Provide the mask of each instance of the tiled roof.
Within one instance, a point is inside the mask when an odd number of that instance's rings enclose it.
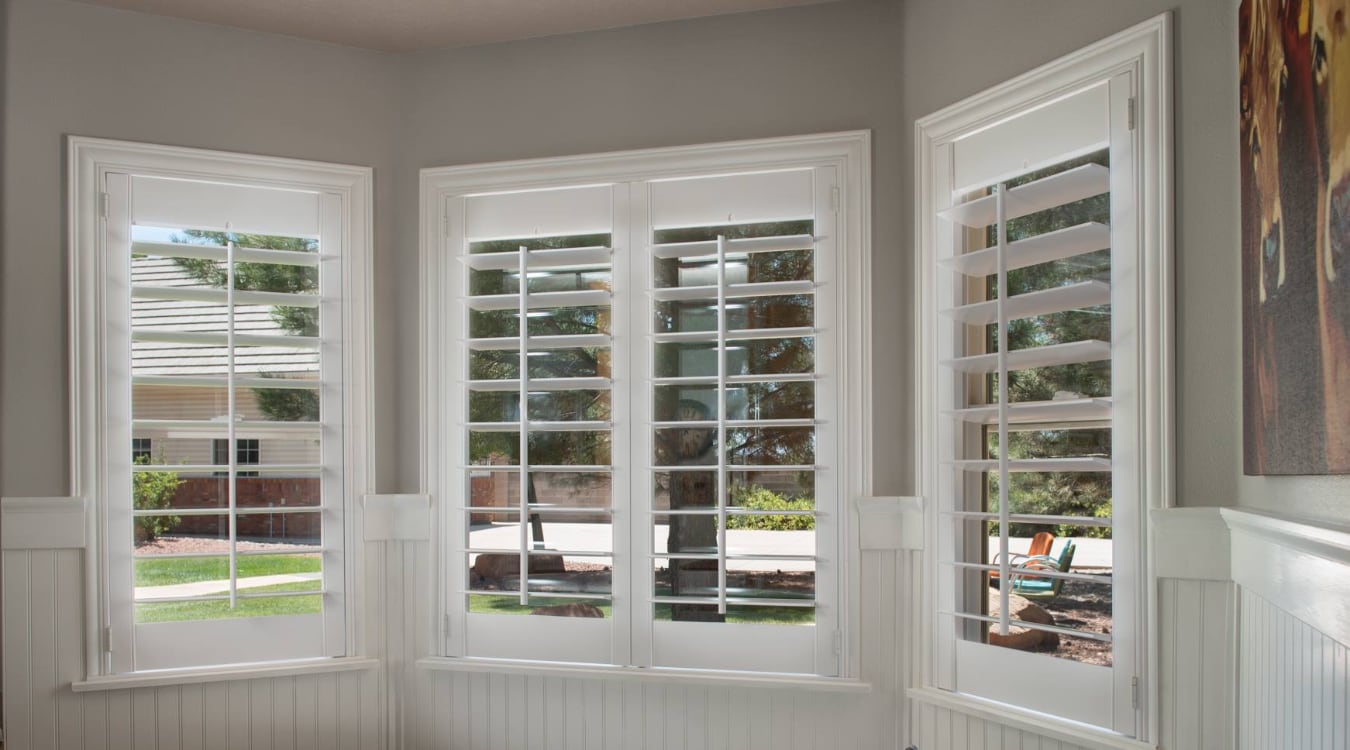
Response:
[[[133,375],[226,375],[227,349],[222,346],[203,346],[155,342],[133,342]],[[227,328],[227,311],[225,305],[207,302],[135,299],[132,303],[132,325],[134,329],[154,331],[226,333]],[[240,375],[317,373],[319,357],[318,351],[277,347],[236,346],[236,373]],[[132,261],[131,277],[133,285],[207,288],[172,259],[153,257],[134,257]],[[235,305],[235,333],[274,335],[288,335],[272,317],[273,308],[266,305]]]

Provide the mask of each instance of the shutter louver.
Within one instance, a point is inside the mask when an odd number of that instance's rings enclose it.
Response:
[[[1102,163],[1070,164],[1049,168],[1033,178],[998,183],[937,214],[976,246],[968,252],[939,259],[937,265],[953,275],[958,304],[939,312],[966,353],[941,361],[941,368],[964,384],[952,390],[961,400],[941,412],[953,435],[964,435],[944,462],[951,470],[950,486],[966,500],[943,514],[967,530],[957,558],[940,561],[958,572],[979,576],[946,614],[965,622],[988,627],[990,636],[1007,636],[1012,626],[1107,643],[1111,635],[1053,624],[1013,620],[1010,597],[1016,584],[1025,580],[1099,582],[1100,578],[1047,565],[1037,567],[1034,577],[1018,571],[1010,551],[1011,527],[1110,527],[1110,516],[1077,516],[1020,510],[1011,490],[1020,476],[1109,474],[1113,466],[1110,457],[1096,452],[1076,455],[1073,441],[1019,442],[1018,434],[1069,435],[1081,430],[1109,430],[1112,414],[1110,393],[1055,393],[1053,399],[1015,399],[1009,383],[1059,382],[1045,374],[1075,368],[1109,368],[1113,350],[1109,336],[1076,338],[1063,322],[1070,315],[1108,316],[1113,293],[1100,254],[1110,248],[1110,229],[1103,216],[1092,216],[1095,200],[1109,191],[1110,169]],[[1051,285],[1009,294],[1011,277],[1048,268],[1071,270],[1043,273]],[[981,594],[986,576],[998,595],[997,609]],[[1080,265],[1090,277],[1103,272],[1107,278],[1081,278]],[[1021,348],[1009,349],[1005,342],[1022,340]],[[1012,328],[1020,323],[1022,332],[1015,339]],[[1083,327],[1109,334],[1101,325]],[[997,549],[983,545],[986,534]],[[974,510],[981,503],[993,509]]]

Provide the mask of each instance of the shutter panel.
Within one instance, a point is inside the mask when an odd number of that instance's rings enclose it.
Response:
[[[465,543],[462,561],[468,586],[453,592],[467,601],[465,653],[476,656],[608,663],[613,658],[614,476],[613,370],[614,186],[602,185],[465,197],[456,240],[466,288],[463,335],[466,458],[464,504],[459,508]],[[519,617],[530,613],[551,617]]]
[[[817,561],[835,552],[818,532],[817,495],[829,487],[816,476],[831,447],[822,444],[817,343],[820,294],[835,291],[822,288],[815,271],[832,245],[824,212],[833,171],[806,169],[655,182],[650,184],[649,278],[653,311],[650,447],[650,531],[655,575],[650,585],[651,663],[660,666],[829,673],[833,669],[818,652],[819,632],[831,632],[832,612],[817,609]]]
[[[153,451],[115,471],[115,485],[124,487],[137,540],[115,577],[136,581],[129,598],[134,634],[134,669],[141,670],[345,654],[343,493],[342,340],[340,238],[341,200],[333,194],[135,175],[128,180],[130,233],[112,247],[118,266],[109,284],[120,291],[125,337],[112,343],[130,355],[123,365],[111,368],[110,388],[129,394],[133,440],[150,441]],[[195,539],[191,552],[172,547],[175,559],[152,554],[161,543],[142,544],[148,534]]]
[[[1101,726],[1133,725],[1133,716],[1121,713],[1121,679],[1111,665],[1132,663],[1135,648],[1129,611],[1112,612],[1121,585],[1129,602],[1133,531],[1137,450],[1130,442],[1136,405],[1137,291],[1131,286],[1138,263],[1133,231],[1134,201],[1128,126],[1118,107],[1129,98],[1123,75],[954,139],[933,151],[946,176],[934,179],[939,209],[936,213],[937,435],[939,521],[937,610],[946,630],[938,644],[945,687]],[[1030,621],[1017,617],[1014,596],[1033,600],[1051,619]],[[1029,558],[1027,546],[1039,532],[1050,532],[1040,558]]]

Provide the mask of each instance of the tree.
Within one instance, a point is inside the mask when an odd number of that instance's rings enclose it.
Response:
[[[1016,513],[1110,517],[1111,481],[1110,473],[1013,474],[1009,488],[1010,510]],[[1053,400],[1059,393],[1085,397],[1110,396],[1111,362],[1092,362],[1009,372],[1008,395],[1010,402]],[[1111,341],[1111,321],[1109,305],[1014,320],[1008,325],[1008,350],[1094,339]],[[1010,432],[1010,458],[1111,455],[1110,429],[1056,425],[1049,429]],[[1016,269],[1007,273],[1009,296],[1095,279],[1110,281],[1110,250],[1102,250],[1073,258]],[[1006,227],[1008,243],[1090,221],[1110,223],[1110,195],[1100,195],[1010,221]],[[1102,151],[1052,168],[1031,173],[1007,182],[1008,189],[1087,163],[1108,164],[1106,151]],[[1061,524],[1056,533],[1110,537],[1110,527],[1083,527]],[[997,402],[997,375],[986,379],[987,401]],[[997,350],[997,325],[987,327],[987,351]],[[1015,524],[1010,532],[1024,536],[1042,530],[1031,525]],[[989,429],[987,439],[991,455],[998,455],[997,432]],[[992,276],[987,279],[987,298],[997,297],[997,278]],[[990,475],[990,498],[998,497],[997,475]],[[990,246],[996,242],[995,227],[990,227],[985,240]]]
[[[241,291],[256,291],[306,294],[318,292],[318,269],[311,266],[295,266],[263,263],[237,262],[234,269],[234,289]],[[277,421],[318,421],[321,412],[318,389],[253,388],[253,393],[260,410],[269,419]],[[313,239],[254,234],[234,234],[197,230],[186,230],[173,241],[197,244],[226,245],[231,239],[239,247],[297,252],[316,252],[318,243]],[[279,306],[272,307],[271,315],[275,323],[289,334],[304,336],[317,336],[319,329],[318,311],[315,307]],[[225,263],[207,259],[178,258],[174,261],[199,282],[220,288],[227,286],[229,277]]]

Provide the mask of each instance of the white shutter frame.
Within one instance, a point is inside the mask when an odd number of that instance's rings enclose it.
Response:
[[[1171,198],[1170,17],[1164,14],[921,120],[916,127],[917,181],[916,229],[920,271],[916,281],[918,360],[916,413],[921,414],[916,450],[920,494],[941,498],[942,477],[952,469],[940,466],[939,456],[952,445],[937,394],[946,393],[937,361],[953,357],[939,332],[937,310],[953,306],[942,285],[934,249],[954,246],[954,239],[935,214],[949,205],[953,191],[949,145],[960,137],[1007,119],[1011,114],[1044,104],[1122,73],[1129,75],[1135,115],[1131,136],[1137,147],[1135,163],[1138,241],[1142,261],[1135,277],[1145,312],[1138,321],[1142,361],[1139,384],[1144,414],[1139,437],[1141,456],[1141,509],[1170,506],[1172,494],[1172,407],[1170,370],[1172,358]],[[1148,616],[1154,601],[1142,519],[1137,530],[1138,547],[1128,552],[1138,555],[1138,609],[1117,621],[1137,629],[1135,654],[1116,663],[1115,696],[1110,730],[1147,740],[1154,734],[1157,720],[1157,637],[1150,629]],[[923,664],[923,683],[946,689],[956,689],[955,630],[937,614],[941,599],[953,591],[937,563],[940,543],[953,537],[949,514],[929,514],[924,566],[936,601],[926,598],[923,609],[933,617],[927,626],[924,649],[935,656]],[[1122,713],[1121,687],[1135,678],[1140,686],[1140,705]],[[939,434],[940,440],[924,441],[924,434]]]
[[[332,498],[338,504],[369,491],[373,466],[366,422],[370,402],[369,317],[372,173],[369,168],[71,136],[68,140],[71,277],[72,491],[92,499],[86,572],[89,582],[85,624],[87,676],[94,678],[135,670],[130,583],[119,583],[108,576],[110,555],[128,555],[131,536],[130,511],[109,508],[109,498],[130,483],[115,467],[125,463],[128,442],[116,439],[120,423],[130,430],[129,387],[129,371],[110,380],[104,365],[130,324],[105,339],[107,315],[129,296],[129,279],[109,289],[107,271],[113,258],[130,258],[130,237],[121,235],[133,222],[134,181],[161,192],[169,182],[202,182],[211,189],[172,204],[177,212],[204,206],[206,192],[221,199],[219,205],[258,209],[232,231],[317,235],[319,196],[329,193],[341,201],[341,215],[335,222],[344,251],[333,259],[344,267],[341,293],[347,350],[336,365],[343,369],[344,391],[337,407],[347,421],[342,487]],[[337,594],[341,626],[325,634],[325,649],[335,654],[358,653],[362,647],[355,622],[360,611],[361,591],[349,588]],[[342,521],[333,544],[348,551],[337,566],[348,585],[363,553],[351,543],[352,528],[361,519],[338,506],[333,510]],[[193,220],[167,211],[142,213],[141,220],[214,230],[222,220],[214,214]],[[295,209],[300,219],[287,224],[275,207],[294,206],[297,195],[311,208]],[[104,236],[105,217],[121,227]],[[246,200],[249,192],[266,194],[262,202]]]
[[[848,488],[843,497],[870,494],[870,428],[867,313],[870,308],[868,280],[870,149],[868,133],[854,132],[700,146],[422,170],[423,329],[431,362],[451,366],[455,334],[442,330],[447,322],[457,326],[455,313],[441,312],[443,305],[457,306],[445,292],[452,256],[446,249],[460,246],[465,238],[454,228],[462,215],[460,196],[623,182],[633,186],[629,214],[634,226],[651,227],[642,192],[655,182],[740,173],[754,174],[836,167],[844,199],[840,202],[837,239],[842,250],[840,287],[853,290],[840,298],[840,337],[848,363],[839,374],[841,408],[849,413],[840,436],[846,463],[839,466],[839,482]],[[427,493],[459,492],[448,466],[446,440],[457,432],[436,371],[423,372],[430,417],[424,424],[423,474]],[[858,562],[855,531],[840,507],[839,554],[833,570],[821,573],[840,576],[840,590],[849,592],[849,599],[839,602],[838,630],[827,637],[844,645],[839,675],[858,675],[857,618]],[[459,563],[441,562],[447,578],[440,587],[444,617],[434,622],[444,655],[463,655],[463,612],[452,604]],[[651,663],[651,633],[634,614],[630,631],[615,637],[616,663]],[[645,267],[636,260],[625,274],[616,268],[615,305],[622,294],[646,296]],[[643,561],[651,546],[650,530],[630,536],[629,545],[634,561]],[[644,475],[640,470],[616,469],[615,487],[641,487]],[[437,539],[454,540],[459,535],[447,513],[436,520]],[[800,218],[769,213],[737,216],[735,210],[731,221]],[[648,407],[641,398],[633,400],[632,424],[650,422],[640,412]],[[634,527],[646,529],[643,509],[636,507],[625,511]],[[616,288],[625,276],[639,283],[626,290]],[[614,252],[621,252],[617,216]],[[632,572],[647,580],[640,565],[635,563]],[[629,252],[648,252],[647,242]],[[631,436],[633,443],[643,442],[640,432]],[[616,555],[622,541],[616,532]],[[622,584],[616,572],[616,593]]]

